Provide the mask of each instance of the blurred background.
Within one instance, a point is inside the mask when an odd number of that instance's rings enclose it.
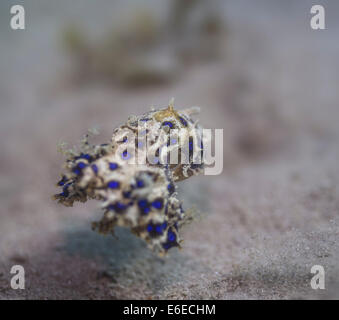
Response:
[[[50,1],[42,0],[10,1],[0,3],[0,298],[9,299],[240,299],[339,298],[338,162],[339,150],[339,89],[339,3],[335,1],[317,1],[326,8],[326,30],[312,30],[310,9],[315,1],[269,0],[141,0],[96,0]],[[101,144],[110,139],[111,132],[130,115],[145,113],[151,106],[164,107],[173,96],[177,108],[201,106],[200,122],[205,128],[224,128],[224,172],[218,176],[198,176],[179,184],[185,209],[195,206],[202,216],[183,230],[184,243],[181,251],[172,250],[166,259],[161,259],[148,250],[143,242],[122,228],[117,230],[117,238],[100,236],[90,230],[90,222],[99,219],[102,214],[96,201],[65,208],[50,199],[55,192],[64,157],[56,150],[60,140],[75,145],[88,128],[97,127],[101,134],[96,138]],[[26,30],[10,30],[10,6],[22,3],[26,12]],[[10,267],[15,264],[24,265],[26,272],[26,290],[10,289]],[[324,265],[326,273],[326,290],[311,290],[311,265]]]

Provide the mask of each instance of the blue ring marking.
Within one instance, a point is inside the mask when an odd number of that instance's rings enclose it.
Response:
[[[161,124],[164,126],[170,126],[168,127],[173,128],[173,123],[169,121],[166,121]]]
[[[79,169],[84,169],[87,165],[83,162],[79,162],[77,165]]]
[[[116,163],[111,163],[110,161],[109,165],[109,169],[112,170],[116,170],[118,168],[118,164]]]
[[[176,239],[176,237],[175,233],[169,230],[168,232],[168,236],[167,237],[170,242],[174,242]]]
[[[140,208],[144,208],[148,206],[148,204],[147,200],[143,199],[142,199],[138,201],[138,205]]]
[[[88,154],[81,154],[80,157],[81,158],[85,159],[89,161],[91,161],[92,157]]]
[[[154,208],[159,210],[162,209],[163,205],[163,204],[162,200],[160,200],[158,199],[154,201],[153,200],[152,205]]]
[[[124,198],[130,198],[131,194],[131,191],[124,191],[123,194]]]
[[[69,185],[67,185],[63,187],[63,192],[58,195],[65,197],[68,197],[69,193],[68,188]]]
[[[123,160],[127,160],[131,158],[131,154],[126,150],[121,154],[123,155],[121,155]]]
[[[137,179],[137,188],[142,188],[146,185],[144,185],[144,181],[139,179],[138,181]]]
[[[117,202],[114,204],[114,208],[116,212],[121,212],[127,209],[128,206],[123,203],[119,202]]]
[[[107,187],[111,189],[118,189],[120,185],[121,184],[117,181],[113,180],[111,182],[110,180],[107,184]]]
[[[162,245],[165,250],[167,250],[171,248],[171,244],[167,242],[163,244]]]
[[[61,180],[56,184],[59,186],[63,186],[67,180],[66,176],[63,176]]]
[[[73,171],[75,174],[80,175],[81,172],[80,169],[76,168],[74,168]]]
[[[180,122],[186,127],[187,127],[188,123],[187,122],[183,117],[179,117]]]
[[[175,187],[174,184],[170,183],[171,184],[168,184],[167,188],[169,192],[169,193],[173,193],[175,191]]]
[[[156,228],[156,232],[160,234],[163,232],[162,226],[161,225],[157,225]]]
[[[146,207],[142,209],[142,213],[144,214],[148,214],[150,212],[150,208],[148,207]]]

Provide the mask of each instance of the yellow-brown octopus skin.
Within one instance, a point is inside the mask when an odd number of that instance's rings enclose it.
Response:
[[[75,200],[84,202],[88,199],[100,199],[104,214],[101,220],[92,224],[93,229],[103,234],[114,233],[114,226],[128,227],[135,234],[146,241],[150,249],[160,254],[165,254],[171,247],[180,247],[181,240],[179,230],[183,223],[188,219],[179,200],[175,183],[202,172],[204,166],[202,156],[203,151],[202,128],[190,116],[198,111],[194,108],[176,111],[171,101],[167,108],[156,110],[152,110],[140,116],[131,116],[127,122],[114,130],[112,138],[109,143],[98,145],[93,145],[88,142],[88,135],[83,139],[80,151],[68,151],[67,158],[64,165],[65,171],[57,185],[62,188],[62,192],[54,195],[54,199],[66,206],[72,206]],[[168,164],[159,160],[166,158],[171,150],[178,150],[179,164]],[[127,162],[131,157],[146,158],[145,164],[132,164]],[[183,129],[174,140],[170,134],[170,129]],[[200,156],[202,162],[197,165],[195,159]],[[149,154],[152,150],[156,157],[150,158]],[[180,163],[182,157],[186,157],[186,163]],[[132,135],[138,139],[128,139]],[[182,147],[187,144],[188,150]],[[134,154],[129,152],[132,148]]]

